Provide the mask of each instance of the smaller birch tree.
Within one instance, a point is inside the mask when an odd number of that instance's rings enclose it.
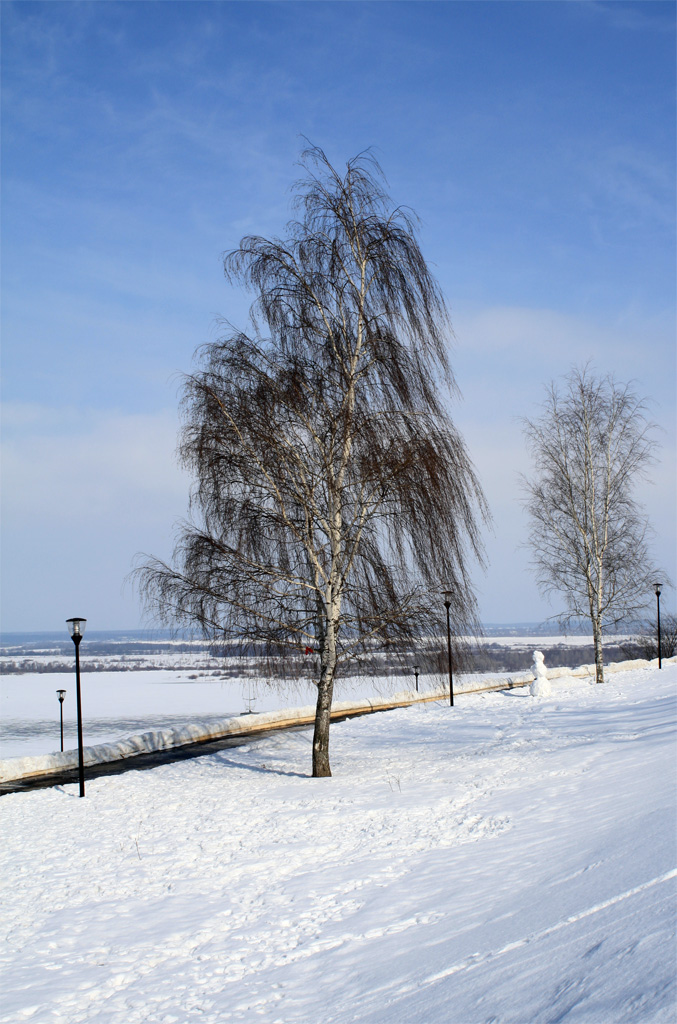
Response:
[[[540,419],[524,419],[525,436],[534,466],[533,477],[523,480],[531,529],[529,542],[533,552],[533,566],[541,593],[563,595],[568,610],[558,618],[564,623],[587,618],[592,625],[597,683],[603,682],[603,632],[634,616],[645,606],[655,572],[647,550],[648,521],[633,491],[654,460],[656,442],[653,437],[654,426],[646,417],[646,402],[637,396],[631,385],[618,384],[611,376],[597,377],[586,367],[570,372],[562,389],[550,383]]]

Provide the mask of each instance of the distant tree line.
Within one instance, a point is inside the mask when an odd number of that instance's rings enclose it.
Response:
[[[261,678],[296,681],[316,679],[316,659],[314,653],[284,656],[284,666],[252,647],[238,648],[232,646],[225,652],[211,646],[209,661],[198,665],[191,659],[171,666],[173,671],[197,673],[226,679]],[[414,665],[418,665],[420,675],[436,675],[445,680],[448,669],[446,647],[441,643],[415,653],[400,652],[395,657],[391,651],[375,651],[353,666],[355,674],[367,678],[414,676]],[[527,671],[531,666],[533,652],[531,647],[484,643],[457,650],[453,669],[459,673],[494,673]],[[605,644],[605,658],[608,663],[637,658],[653,659],[657,657],[655,626],[648,624],[633,636],[621,641]],[[577,646],[538,644],[548,667],[574,667],[595,662],[593,644]],[[73,673],[71,661],[40,661],[23,658],[2,662],[2,673],[6,675]],[[83,672],[165,671],[168,666],[131,659],[112,663],[82,660]],[[667,615],[661,638],[662,658],[668,658],[677,653],[677,618]]]
[[[655,623],[645,623],[640,631],[628,641],[622,645],[623,654],[629,658],[641,658],[652,660],[658,657],[658,641]],[[664,659],[672,657],[677,653],[677,617],[669,614],[663,617],[661,625],[661,657]]]
[[[73,662],[51,661],[35,661],[31,659],[21,659],[2,662],[2,675],[33,674],[73,674]],[[145,664],[138,662],[115,663],[89,662],[82,659],[82,671],[90,673],[107,672],[148,671],[159,670],[167,666]],[[194,665],[184,667],[194,669]]]

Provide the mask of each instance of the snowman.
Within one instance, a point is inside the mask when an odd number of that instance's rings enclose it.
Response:
[[[546,667],[544,663],[544,654],[540,651],[534,651],[533,658],[532,668],[535,678],[530,687],[531,696],[546,697],[551,695],[551,685],[548,679]]]

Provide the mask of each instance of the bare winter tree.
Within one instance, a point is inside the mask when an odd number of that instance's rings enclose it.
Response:
[[[448,318],[443,298],[420,252],[410,214],[392,205],[382,186],[380,168],[368,154],[352,159],[341,177],[319,148],[304,153],[305,178],[296,185],[298,220],[289,225],[286,240],[247,237],[225,257],[225,275],[254,291],[249,334],[228,327],[224,338],[202,349],[199,371],[185,379],[181,460],[193,472],[192,520],[184,524],[171,566],[150,559],[136,572],[146,600],[167,621],[199,624],[206,635],[256,642],[276,653],[312,648],[320,657],[313,751],[313,776],[330,776],[328,742],[334,680],[341,664],[388,645],[403,650],[424,636],[442,632],[440,585],[452,589],[454,625],[461,632],[475,625],[475,605],[468,574],[469,558],[482,558],[477,521],[487,515],[485,502],[463,442],[446,412],[443,395],[454,385],[447,358]]]
[[[655,574],[647,550],[648,521],[634,495],[633,487],[644,475],[654,456],[653,426],[646,418],[646,403],[637,397],[630,385],[620,385],[611,377],[596,378],[587,367],[569,373],[562,391],[551,383],[540,419],[525,421],[525,434],[534,465],[534,477],[524,481],[527,494],[526,506],[531,524],[530,544],[539,588],[545,595],[556,591],[564,596],[568,612],[559,618],[565,622],[587,617],[592,625],[597,683],[603,682],[603,631],[633,616],[645,606]]]

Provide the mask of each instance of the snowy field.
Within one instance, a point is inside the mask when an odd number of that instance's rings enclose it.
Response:
[[[309,779],[311,732],[292,732],[179,764],[88,781],[84,801],[74,786],[2,796],[4,923],[2,1024],[215,1024],[260,1021],[270,1024],[579,1024],[644,1024],[675,1021],[676,744],[675,737],[677,666],[613,674],[602,688],[584,680],[555,680],[551,699],[530,698],[528,689],[463,696],[455,708],[431,703],[332,725],[332,779]]]

